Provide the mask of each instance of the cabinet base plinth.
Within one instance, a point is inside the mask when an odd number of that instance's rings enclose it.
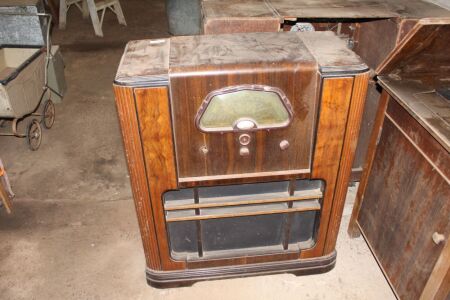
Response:
[[[176,271],[156,271],[149,269],[146,270],[147,283],[151,286],[157,288],[167,288],[185,286],[190,286],[199,281],[213,280],[242,277],[274,274],[287,273],[293,274],[297,276],[324,273],[333,269],[336,262],[336,251],[333,251],[331,254],[317,258],[286,261],[278,261],[267,263],[228,266],[222,267],[191,269]]]

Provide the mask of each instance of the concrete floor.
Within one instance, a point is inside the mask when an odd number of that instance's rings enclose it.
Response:
[[[61,45],[66,64],[66,78],[69,88],[63,103],[58,105],[56,121],[52,130],[45,130],[41,148],[36,152],[29,151],[24,140],[10,137],[0,137],[0,156],[4,162],[17,197],[14,201],[14,214],[8,215],[0,207],[0,299],[240,299],[395,299],[363,238],[349,239],[345,232],[355,192],[354,188],[350,190],[337,247],[338,259],[335,269],[326,274],[298,277],[288,274],[196,283],[193,287],[159,290],[146,285],[144,273],[144,257],[134,210],[112,90],[112,82],[125,42],[134,39],[168,36],[163,1],[128,0],[122,2],[129,27],[121,27],[110,14],[105,19],[105,39],[96,38],[88,20],[83,20],[76,10],[70,12],[67,31],[53,31],[54,43]]]

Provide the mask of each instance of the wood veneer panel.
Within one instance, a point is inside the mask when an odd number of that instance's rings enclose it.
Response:
[[[238,265],[253,264],[278,261],[294,260],[298,258],[298,251],[293,251],[288,253],[267,255],[256,255],[252,256],[247,254],[242,256],[231,258],[215,259],[192,261],[188,261],[187,264],[189,269],[194,268],[210,268],[228,266]]]
[[[348,234],[352,237],[359,237],[360,233],[359,229],[357,225],[357,220],[363,199],[364,194],[367,186],[372,166],[375,156],[378,139],[381,132],[384,121],[384,117],[386,109],[388,104],[389,96],[387,92],[383,91],[380,97],[379,104],[374,123],[373,128],[371,132],[367,154],[365,162],[363,166],[363,171],[354,204],[351,217],[348,228]]]
[[[124,144],[125,154],[127,162],[134,202],[143,244],[147,267],[156,270],[161,270],[161,264],[159,255],[157,238],[153,216],[148,185],[146,178],[146,173],[137,117],[136,113],[133,88],[114,85],[114,89],[117,109]]]
[[[175,262],[170,257],[170,252],[164,216],[163,203],[161,195],[167,190],[173,189],[177,189],[177,181],[170,116],[170,112],[167,87],[155,87],[153,88],[143,88],[135,89],[136,105],[141,136],[143,143],[143,149],[145,160],[145,164],[148,182],[150,189],[150,194],[157,233],[162,266],[164,270],[184,269],[185,262]]]
[[[297,174],[309,169],[310,165],[317,97],[316,93],[318,80],[316,64],[305,61],[300,64],[280,63],[280,67],[275,70],[270,62],[244,66],[240,65],[228,66],[221,66],[220,72],[214,69],[197,71],[192,75],[180,73],[171,75],[171,97],[174,120],[174,130],[177,155],[177,165],[180,182],[217,179],[244,174],[252,174],[257,177],[260,173]],[[292,106],[294,117],[288,127],[270,130],[250,131],[251,142],[248,146],[249,156],[243,156],[239,154],[240,145],[238,139],[241,133],[237,132],[219,133],[202,133],[197,127],[193,121],[206,96],[211,92],[225,87],[256,83],[278,88],[285,92]],[[290,146],[284,150],[279,149],[281,140],[288,140]],[[203,154],[199,149],[205,145],[208,149],[208,154]]]
[[[377,149],[371,173],[358,219],[359,224],[366,238],[399,298],[406,299],[418,299],[422,292],[444,247],[443,243],[435,245],[431,237],[434,232],[438,232],[447,237],[450,233],[450,224],[447,219],[450,214],[450,186],[448,180],[436,171],[435,167],[421,150],[388,115],[383,125],[383,129]]]
[[[340,161],[339,173],[331,213],[330,222],[327,233],[327,237],[324,252],[325,255],[334,251],[338,234],[345,202],[351,170],[357,144],[361,120],[363,113],[365,99],[368,85],[369,73],[365,73],[355,77],[349,112],[342,153]]]
[[[397,101],[390,101],[386,111],[389,116],[401,127],[404,132],[421,150],[433,163],[436,167],[436,170],[448,179],[450,179],[450,156],[447,151],[442,151],[442,145],[417,121],[413,118],[411,116],[405,108],[400,105]]]
[[[385,58],[394,48],[396,44],[399,28],[399,27],[395,19],[385,19],[383,20],[379,20],[360,23],[357,23],[358,32],[358,36],[354,51],[363,58],[365,63],[372,69],[376,69]]]
[[[226,1],[202,1],[203,25],[203,34],[210,34],[235,33],[250,32],[276,32],[280,30],[281,18],[272,9],[266,1],[243,1],[230,0]]]
[[[268,17],[264,18],[231,18],[213,19],[209,19],[205,20],[203,27],[204,34],[218,34],[231,33],[254,32],[278,32],[280,29],[280,19],[273,17]]]
[[[327,78],[323,79],[323,84],[319,120],[313,161],[312,174],[312,178],[325,180],[326,184],[324,195],[317,242],[314,248],[302,251],[301,258],[307,258],[322,255],[332,206],[343,143],[352,93],[354,77],[345,77],[343,78]]]
[[[371,133],[373,129],[375,123],[376,113],[378,109],[381,92],[381,90],[377,84],[374,81],[370,80],[369,83],[361,124],[359,137],[354,159],[352,176],[357,175],[359,176],[354,178],[350,181],[360,181],[363,169],[364,164],[366,160],[369,147]],[[359,174],[354,174],[358,171]]]

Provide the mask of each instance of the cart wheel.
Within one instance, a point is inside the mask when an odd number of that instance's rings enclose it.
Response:
[[[37,150],[40,146],[42,139],[42,130],[39,121],[36,119],[32,119],[28,125],[27,130],[27,138],[28,144],[31,150],[33,151]]]
[[[55,108],[53,103],[50,99],[45,102],[45,103],[42,116],[42,121],[46,129],[50,129],[53,125],[55,120]]]

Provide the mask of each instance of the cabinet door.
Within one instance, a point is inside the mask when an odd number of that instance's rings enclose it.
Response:
[[[359,226],[392,286],[400,299],[419,299],[445,244],[444,242],[437,244],[433,242],[432,235],[436,232],[448,237],[450,233],[450,189],[448,176],[449,160],[449,153],[437,145],[438,152],[429,150],[436,145],[434,140],[428,136],[420,136],[428,133],[424,130],[416,131],[410,129],[415,126],[421,126],[404,111],[392,117],[387,114],[379,141],[358,219]],[[421,149],[424,145],[428,149]],[[395,101],[391,100],[391,106]]]

